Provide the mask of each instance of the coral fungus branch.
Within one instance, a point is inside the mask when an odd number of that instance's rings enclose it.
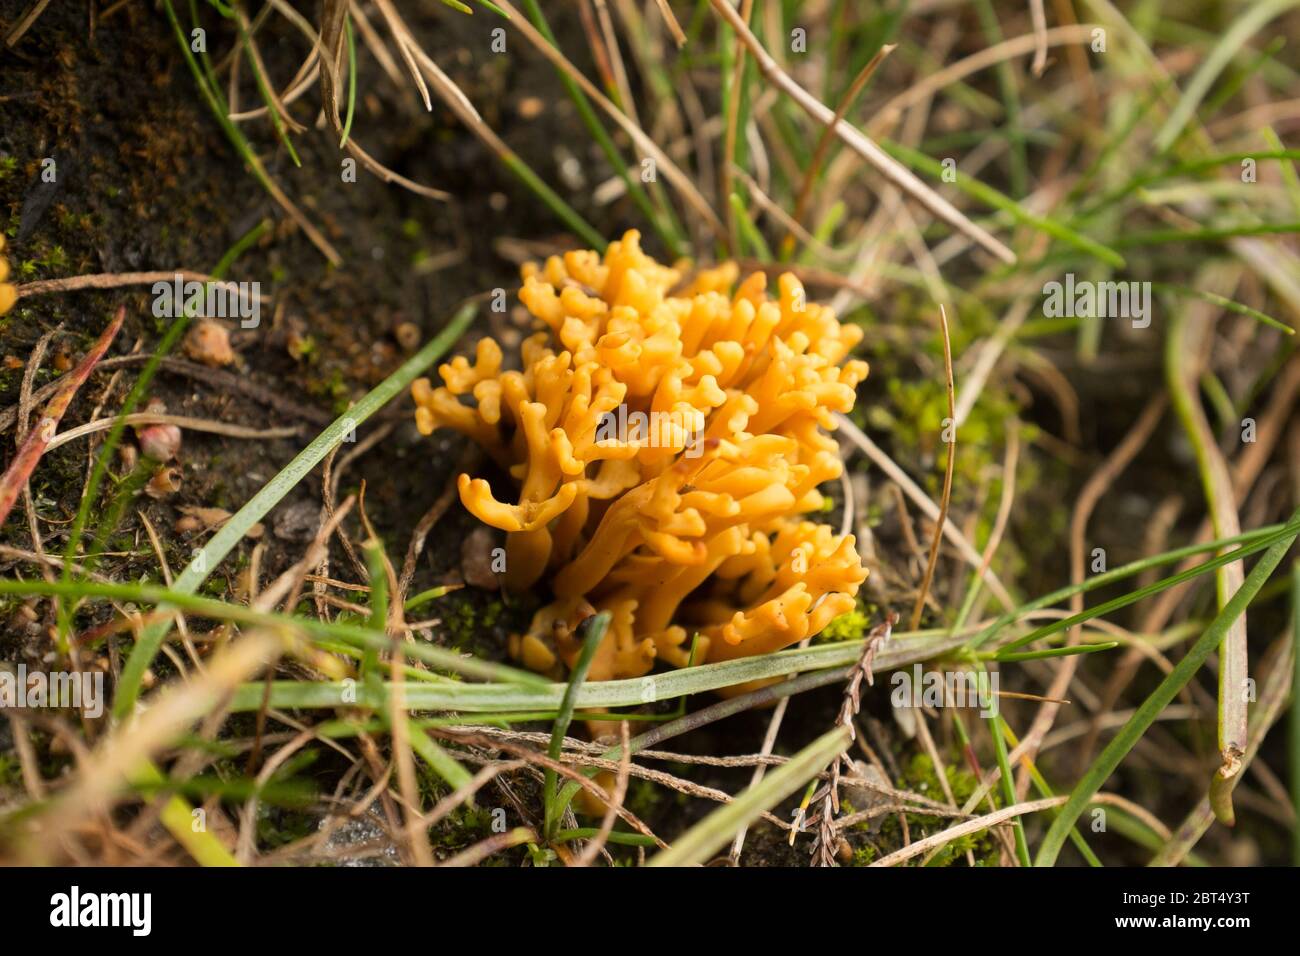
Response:
[[[863,333],[808,299],[795,275],[779,276],[775,298],[769,298],[763,272],[740,278],[734,263],[704,270],[683,286],[680,272],[656,262],[641,250],[638,233],[630,231],[601,255],[579,250],[524,267],[520,299],[542,329],[520,345],[521,371],[503,370],[504,354],[492,338],[479,341],[472,363],[462,356],[440,367],[441,388],[422,378],[411,387],[421,432],[449,426],[474,439],[515,483],[516,493],[504,500],[487,480],[462,474],[457,482],[461,501],[480,521],[507,532],[505,585],[516,593],[548,580],[556,599],[537,613],[527,633],[513,638],[511,651],[532,669],[557,675],[580,654],[579,623],[599,611],[609,611],[612,623],[591,664],[591,681],[642,676],[659,660],[683,667],[695,632],[706,661],[774,652],[812,636],[853,606],[865,574],[852,538],[804,517],[825,510],[819,486],[840,477],[844,468],[832,437],[836,414],[850,412],[867,364],[849,357]]]

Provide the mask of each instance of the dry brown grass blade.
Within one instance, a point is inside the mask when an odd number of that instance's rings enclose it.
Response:
[[[668,0],[656,0],[657,7],[670,33],[679,49],[686,45],[687,37],[671,8]]]
[[[952,440],[946,443],[948,448],[944,479],[938,515],[923,577],[911,615],[909,629],[914,631],[918,628],[925,601],[929,591],[937,561],[950,502],[956,455],[956,427],[955,394],[951,345],[946,310],[941,303],[940,311],[944,350],[945,385],[949,412],[948,424],[953,429]]]
[[[584,93],[608,115],[631,137],[638,149],[655,162],[656,166],[717,237],[725,241],[727,235],[725,226],[701,194],[695,184],[653,141],[644,131],[616,106],[558,50],[544,39],[508,0],[497,0],[497,4],[510,16],[512,26],[519,30],[531,44],[558,68],[562,70],[582,88]]]
[[[946,86],[1005,60],[1024,55],[1034,50],[1039,40],[1032,34],[1012,38],[982,50],[925,77],[920,81],[887,101],[877,112],[872,122],[873,129],[889,125],[905,110],[937,93]],[[1097,26],[1093,24],[1077,24],[1049,29],[1044,39],[1049,46],[1082,44],[1088,41]]]
[[[16,501],[54,436],[58,425],[72,400],[109,347],[123,324],[126,306],[121,306],[113,319],[74,371],[62,380],[59,389],[44,408],[40,420],[23,441],[9,467],[0,478],[0,526],[4,523]]]
[[[963,836],[984,830],[1017,817],[1063,805],[1067,800],[1068,796],[1057,796],[1048,798],[1016,804],[954,826],[914,843],[869,864],[874,867],[894,866],[934,848],[943,846]]]
[[[1162,394],[1157,401],[1150,403],[1125,437],[1084,485],[1072,514],[1070,536],[1071,584],[1081,584],[1085,574],[1085,540],[1088,521],[1097,503],[1148,442],[1167,409],[1167,397]],[[1021,797],[1028,791],[1029,781],[1028,766],[1036,757],[1044,737],[1051,728],[1061,705],[1054,700],[1065,696],[1078,666],[1079,656],[1066,656],[1045,695],[1051,700],[1040,707],[1021,744],[1027,756],[1026,763],[1022,764],[1017,783],[1017,792]],[[1084,599],[1082,592],[1071,596],[1071,614],[1083,611]],[[1066,641],[1067,645],[1077,644],[1082,637],[1081,627],[1070,628]]]
[[[849,110],[880,65],[896,48],[896,44],[884,44],[857,75],[842,99],[834,114],[835,124],[828,125],[823,129],[800,186],[792,216],[795,223],[802,224],[806,215],[813,188],[824,165],[834,137],[834,125],[845,119]],[[783,240],[782,251],[787,256],[793,251],[795,235],[792,229]]]
[[[344,36],[344,21],[347,11],[347,3],[342,0],[325,0],[323,17],[319,40],[323,51],[320,77],[324,115],[334,135],[342,140],[343,126],[339,111],[339,79],[337,72]],[[360,146],[353,135],[349,136],[343,148],[366,169],[384,181],[397,184],[414,193],[440,201],[448,201],[453,197],[448,192],[418,183],[388,168],[373,157]]]
[[[899,486],[903,493],[931,519],[939,524],[944,534],[962,556],[972,567],[979,568],[983,564],[981,556],[974,548],[966,537],[949,518],[939,522],[939,507],[886,453],[846,416],[836,415],[837,428],[892,480]],[[981,578],[1006,610],[1011,610],[1017,606],[1009,592],[995,573],[989,568],[985,567]]]
[[[965,234],[998,258],[1007,263],[1016,263],[1016,257],[1011,250],[967,217],[885,152],[863,133],[843,119],[837,121],[834,113],[783,71],[732,8],[723,0],[710,0],[713,9],[730,24],[754,57],[764,75],[790,97],[816,121],[833,129],[847,145],[866,160],[891,183],[919,202],[934,215]]]
[[[104,811],[125,790],[137,768],[176,739],[187,727],[214,709],[236,685],[255,674],[284,648],[283,636],[264,630],[254,630],[229,643],[209,659],[206,670],[188,682],[175,684],[159,692],[136,719],[120,727],[93,750],[89,760],[82,768],[71,785],[52,802],[48,810],[39,816],[39,844],[45,851],[51,851],[90,815]]]

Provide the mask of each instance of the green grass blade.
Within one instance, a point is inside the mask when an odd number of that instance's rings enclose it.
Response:
[[[191,592],[151,585],[121,584],[90,581],[58,582],[0,580],[0,595],[55,595],[63,597],[97,597],[155,605],[160,608],[183,611],[212,619],[300,634],[325,641],[336,640],[363,651],[379,652],[391,648],[392,639],[360,622],[354,623],[343,620],[330,622],[311,617],[268,612],[197,595]],[[404,644],[403,653],[407,656],[462,675],[540,690],[554,686],[538,675],[501,664],[464,655],[452,650],[423,642]],[[317,688],[338,685],[314,684]]]
[[[1294,335],[1295,331],[1292,327],[1277,319],[1245,305],[1211,292],[1180,285],[1157,282],[1152,282],[1152,289],[1197,298],[1215,305],[1223,309],[1255,319],[1263,324],[1276,329],[1288,335]]]
[[[1285,555],[1300,530],[1300,508],[1291,517],[1286,526],[1286,533],[1263,554],[1240,587],[1203,634],[1115,736],[1080,780],[1046,834],[1035,859],[1037,866],[1050,866],[1054,864],[1070,829],[1092,799],[1123,759],[1164,709],[1191,679],[1220,643],[1234,622],[1241,616]]]
[[[1115,268],[1124,268],[1125,259],[1112,248],[1077,232],[1064,224],[1032,213],[1011,198],[972,177],[959,174],[952,186],[979,202],[1006,213],[1015,221],[1047,234]],[[892,156],[910,167],[942,180],[943,170],[941,163],[922,153],[899,143],[882,139],[878,145]]]
[[[860,659],[862,640],[834,643],[703,665],[655,674],[651,685],[641,678],[584,683],[577,691],[574,706],[578,710],[641,706],[763,679],[845,666]],[[569,686],[563,682],[540,685],[446,681],[406,687],[405,696],[410,710],[505,713],[512,711],[557,711]],[[875,656],[875,669],[881,671],[933,658],[958,647],[965,636],[923,636],[897,634]],[[271,706],[290,708],[337,708],[342,686],[335,682],[280,681],[271,683]],[[261,707],[264,682],[240,685],[229,704],[232,712],[255,710]],[[41,593],[42,582],[20,582],[22,587],[6,587],[7,582],[0,582],[0,593]],[[478,667],[501,666],[477,661]]]
[[[1082,644],[1024,652],[998,652],[991,659],[1001,662],[1012,662],[1034,660],[1046,658],[1089,654],[1113,649],[1118,646],[1118,641]]]
[[[584,624],[586,630],[581,651],[573,669],[553,727],[548,747],[548,754],[552,760],[559,760],[563,747],[563,742],[573,718],[578,691],[586,680],[596,651],[607,632],[612,616],[607,610],[587,620]],[[556,798],[557,775],[554,770],[546,768],[544,784],[544,833],[548,839],[553,836],[567,803],[560,803]]]
[[[1249,38],[1275,18],[1298,4],[1300,0],[1260,0],[1236,19],[1201,63],[1191,81],[1155,138],[1154,147],[1160,154],[1168,151],[1180,137],[1184,129],[1193,118],[1199,105],[1219,75]]]
[[[1138,574],[1145,570],[1222,548],[1232,544],[1250,545],[1284,532],[1285,526],[1271,525],[1249,533],[1176,549],[1131,563],[1094,576],[1083,582],[1069,586],[1030,601],[1006,613],[980,632],[970,641],[969,648],[973,650],[993,637],[1009,624],[1028,612],[1058,603],[1078,593],[1085,593]],[[1019,639],[1005,646],[1002,650],[1012,650],[1057,630],[1054,625],[1048,625],[1031,637]],[[1217,558],[1184,572],[1185,580],[1218,567],[1215,561],[1225,559]],[[1246,553],[1232,552],[1239,558]],[[1157,587],[1164,582],[1157,582],[1150,587]]]
[[[348,141],[354,116],[357,85],[357,72],[355,39],[350,16],[346,15],[344,21],[344,27],[347,47],[349,72],[348,77],[348,90],[345,116],[339,148],[344,148]]]
[[[199,552],[196,558],[174,582],[172,590],[192,595],[216,566],[230,553],[252,525],[259,522],[280,500],[336,446],[360,424],[404,390],[461,336],[472,320],[477,307],[471,302],[460,309],[443,330],[391,375],[327,428],[226,522]],[[172,625],[170,618],[146,628],[133,648],[120,675],[113,710],[116,719],[123,720],[133,712],[145,671],[151,665]]]
[[[1176,229],[1158,230],[1117,237],[1112,244],[1118,248],[1128,248],[1186,242],[1210,242],[1243,236],[1283,235],[1300,234],[1300,221],[1286,223],[1262,223],[1191,230]]]
[[[1290,775],[1291,795],[1297,819],[1300,820],[1300,560],[1296,560],[1292,568],[1291,592],[1294,656],[1294,675],[1292,685],[1292,699],[1289,715]],[[1300,866],[1300,826],[1292,828],[1292,843],[1293,865]]]
[[[1017,801],[1014,778],[1010,766],[1006,743],[1003,730],[1006,726],[1000,714],[1000,708],[996,708],[993,714],[988,718],[990,730],[990,734],[993,739],[996,759],[1000,771],[999,780],[1005,806],[1014,806]],[[1022,821],[1017,816],[1012,823],[1016,855],[1020,866],[1027,867],[1032,866]]]
[[[677,839],[669,849],[658,854],[648,862],[648,866],[661,867],[687,866],[704,863],[739,831],[796,791],[846,749],[851,742],[848,728],[837,727],[816,740],[774,771],[766,775],[760,783],[748,789],[731,802],[716,810]]]

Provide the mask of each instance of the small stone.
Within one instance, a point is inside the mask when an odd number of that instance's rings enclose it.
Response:
[[[394,337],[401,348],[408,353],[414,352],[418,348],[421,338],[421,332],[419,326],[413,322],[406,321],[398,324],[394,330]]]
[[[272,520],[272,530],[275,537],[288,542],[309,543],[314,539],[319,525],[319,505],[309,500],[304,500],[278,510]]]
[[[493,560],[492,553],[496,545],[496,539],[488,528],[479,526],[464,539],[461,549],[461,570],[464,581],[471,586],[488,590],[498,590],[500,585],[498,578],[492,567]]]
[[[535,96],[525,96],[518,101],[517,109],[518,115],[525,120],[532,120],[543,114],[545,107],[545,103],[542,98]]]
[[[200,321],[190,330],[185,339],[184,348],[187,355],[196,362],[213,367],[219,367],[231,364],[234,360],[235,356],[229,340],[229,333],[223,325],[213,320],[204,319]]]

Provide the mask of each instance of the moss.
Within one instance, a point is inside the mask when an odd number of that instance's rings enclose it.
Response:
[[[945,866],[963,860],[967,851],[972,851],[977,866],[997,866],[999,850],[989,831],[985,830],[962,837],[949,843],[930,860],[929,866]],[[904,766],[902,787],[938,800],[944,799],[944,793],[932,761],[927,754],[917,754]],[[955,761],[949,761],[945,768],[948,785],[958,806],[962,805],[976,789],[978,782],[974,774],[958,767]],[[948,818],[909,813],[906,817],[913,841],[923,838],[950,826],[951,822]],[[901,836],[897,816],[887,816],[881,827],[881,836],[899,840]]]
[[[504,622],[505,605],[499,597],[486,595],[482,592],[467,589],[447,596],[442,616],[449,644],[456,650],[489,657],[499,654],[499,635],[495,632]]]
[[[642,820],[654,818],[657,809],[663,802],[664,790],[650,780],[634,778],[629,785],[625,805],[632,813]]]
[[[311,381],[308,386],[308,390],[311,395],[328,400],[336,413],[341,414],[346,411],[350,404],[351,388],[342,370],[336,368],[324,377]]]
[[[493,824],[498,808],[481,805],[473,806],[462,804],[429,831],[430,844],[438,857],[446,858],[496,834]],[[499,852],[480,864],[487,866],[513,866],[517,864],[517,854]]]
[[[814,643],[828,643],[863,639],[870,625],[869,617],[862,610],[856,609],[834,619],[814,639]]]
[[[873,844],[868,843],[854,849],[852,860],[849,866],[856,867],[865,867],[870,865],[880,854],[878,848]]]
[[[40,275],[58,275],[66,273],[70,264],[69,257],[61,245],[54,243],[39,249],[35,255],[18,263],[17,270],[20,277],[25,280],[30,280]]]
[[[312,835],[317,830],[318,816],[312,812],[271,806],[265,803],[259,803],[257,825],[258,845],[265,849],[284,846]]]
[[[0,787],[15,787],[21,783],[21,767],[17,757],[10,754],[0,753]]]

